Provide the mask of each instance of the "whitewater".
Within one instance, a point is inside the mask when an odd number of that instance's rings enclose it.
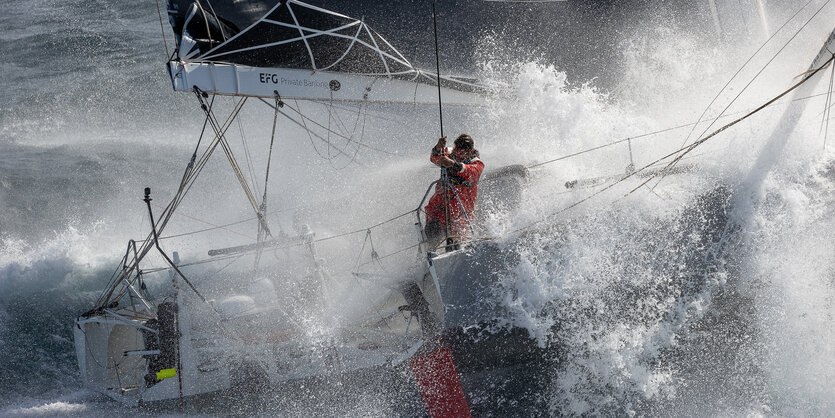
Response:
[[[493,32],[472,43],[474,70],[480,79],[511,89],[514,98],[488,98],[482,107],[444,109],[445,133],[472,135],[488,169],[516,163],[532,167],[519,210],[512,215],[486,213],[482,234],[508,253],[504,274],[491,290],[507,311],[484,335],[503,329],[520,329],[543,354],[521,368],[463,377],[474,415],[828,416],[835,413],[835,223],[835,127],[825,123],[829,72],[816,83],[812,98],[779,102],[711,139],[681,162],[682,171],[658,178],[632,192],[644,179],[631,179],[595,195],[633,166],[641,167],[704,136],[792,86],[834,27],[835,3],[812,1],[742,68],[766,38],[754,28],[718,38],[706,10],[636,1],[612,6],[562,2],[541,13],[543,21],[581,22],[563,36],[565,44],[601,44],[598,49],[551,51],[535,38],[509,39]],[[71,321],[93,305],[122,258],[127,240],[144,238],[150,227],[141,191],[150,186],[158,203],[173,196],[202,126],[203,114],[192,95],[171,92],[155,4],[94,1],[4,0],[0,26],[0,341],[0,416],[180,415],[178,409],[145,410],[123,407],[82,387],[72,340]],[[309,225],[320,238],[365,228],[415,208],[438,172],[428,161],[428,151],[438,137],[437,107],[371,106],[362,126],[364,142],[394,155],[367,149],[350,157],[336,152],[351,144],[326,144],[288,123],[277,133],[282,152],[269,189],[279,226]],[[382,377],[355,377],[349,382],[302,382],[268,395],[226,399],[203,413],[353,416],[411,416],[425,413],[410,374],[396,369]],[[250,218],[227,162],[214,158],[167,233],[173,235]],[[414,244],[413,220],[408,217],[376,229],[372,236],[387,271],[404,271],[413,261],[412,253],[394,254]],[[372,260],[362,233],[325,241],[318,250],[332,276],[341,277]],[[165,243],[185,261],[203,258],[207,249],[240,243],[225,229]],[[271,109],[259,109],[243,115],[239,130],[263,149],[270,137]],[[807,2],[767,1],[772,33]],[[795,129],[787,132],[775,123],[788,108],[807,105]],[[152,294],[166,293],[168,272],[147,278]],[[321,104],[291,103],[322,121],[330,116]],[[627,138],[635,139],[555,162],[538,164]],[[747,11],[726,6],[726,19],[743,21]],[[339,117],[353,124],[357,115],[347,106]],[[235,229],[253,236],[255,222]],[[263,166],[266,155],[253,154],[253,165]],[[215,270],[197,267],[195,277]],[[219,106],[231,107],[231,99],[219,99]],[[692,126],[706,108],[705,122]]]

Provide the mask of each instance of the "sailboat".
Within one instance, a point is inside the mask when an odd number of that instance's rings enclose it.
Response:
[[[194,93],[204,114],[209,138],[197,145],[171,201],[155,214],[151,189],[143,192],[152,228],[144,240],[128,242],[121,265],[94,306],[74,321],[74,340],[82,379],[88,387],[127,404],[179,400],[229,389],[241,384],[273,384],[408,362],[436,352],[437,344],[467,343],[466,330],[504,315],[489,291],[504,253],[493,243],[475,238],[449,242],[437,249],[426,244],[420,210],[436,184],[431,184],[414,212],[419,263],[411,279],[378,281],[383,291],[361,311],[326,329],[310,321],[322,308],[319,293],[329,279],[317,252],[315,233],[306,225],[298,225],[294,234],[274,231],[268,218],[266,185],[263,194],[247,182],[225,135],[249,98],[265,104],[274,112],[273,131],[289,100],[311,100],[344,103],[436,105],[440,88],[446,105],[479,105],[490,90],[473,78],[445,76],[418,68],[364,21],[296,0],[250,1],[245,8],[236,2],[203,2],[195,0],[169,0],[168,15],[178,45],[166,66],[174,91]],[[237,293],[216,299],[203,288],[202,278],[189,276],[175,253],[166,252],[159,240],[209,159],[220,148],[227,157],[258,222],[256,242],[209,251],[215,261],[249,256],[257,267],[264,251],[280,248],[293,262],[287,267],[307,285],[286,291],[287,287],[254,273],[242,278],[235,288]],[[481,178],[483,207],[499,199],[506,209],[518,201],[527,176],[525,167],[511,166],[487,173]],[[165,260],[174,296],[154,302],[144,281],[148,257],[155,254]],[[217,118],[214,97],[227,95],[237,100],[227,119]],[[820,68],[827,56],[822,49],[812,68]],[[509,345],[525,354],[525,344]],[[475,229],[475,220],[467,219],[468,228]],[[296,110],[303,122],[311,120]]]
[[[267,207],[267,188],[277,121],[289,100],[313,100],[330,102],[435,105],[441,92],[447,105],[479,105],[487,89],[472,78],[444,76],[417,68],[387,40],[361,20],[295,0],[249,2],[246,8],[234,2],[203,2],[195,0],[169,0],[168,13],[177,47],[166,65],[173,91],[194,93],[205,115],[204,131],[213,133],[204,141],[202,133],[172,200],[155,214],[151,189],[143,192],[152,229],[144,240],[129,241],[121,265],[93,308],[76,319],[73,327],[76,352],[82,378],[87,387],[130,405],[185,399],[249,384],[270,384],[403,363],[441,333],[444,308],[437,276],[418,274],[415,280],[381,282],[378,297],[367,302],[364,310],[325,327],[311,319],[324,310],[319,292],[329,284],[317,251],[315,235],[306,225],[298,225],[293,234],[271,228]],[[168,253],[159,241],[209,159],[217,149],[222,149],[243,189],[258,223],[256,243],[209,250],[210,261],[250,257],[255,267],[232,287],[234,294],[214,293],[203,279],[186,273],[177,253]],[[274,116],[263,195],[248,182],[227,139],[227,131],[250,98],[268,105]],[[165,261],[174,295],[155,302],[145,282],[151,254]],[[300,286],[283,286],[258,271],[263,252],[281,248],[286,274],[299,278]],[[484,183],[515,181],[524,171],[512,168],[484,176]],[[219,119],[214,97],[231,96],[237,100],[226,120]],[[303,124],[316,122],[296,110]]]

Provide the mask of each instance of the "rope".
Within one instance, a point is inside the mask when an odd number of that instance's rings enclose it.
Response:
[[[651,132],[633,136],[620,139],[601,145],[542,162],[529,165],[525,167],[529,169],[535,168],[587,153],[616,145],[633,140],[655,135],[688,127],[697,125],[707,121],[699,121],[662,129]],[[787,103],[785,102],[780,103],[776,102],[769,105],[772,106],[780,104],[788,104],[794,102],[811,99],[831,93],[835,93],[831,88],[830,92],[820,93],[793,99]],[[742,114],[747,111],[742,111],[734,112],[719,116],[716,118],[728,118],[734,115]],[[685,148],[681,147],[680,150]]]
[[[815,70],[808,76],[768,102],[740,118],[720,128],[704,138],[701,139],[688,146],[686,150],[670,162],[665,168],[661,170],[662,173],[676,164],[685,155],[686,155],[698,146],[705,142],[719,133],[729,128],[739,122],[758,112],[777,100],[794,90],[812,78],[817,73],[830,64],[835,59],[835,55],[834,55],[822,65]],[[639,188],[646,184],[652,179],[657,177],[657,173],[649,178],[637,187]],[[637,188],[629,192],[630,194],[636,190]]]
[[[250,177],[250,180],[254,189],[259,189],[259,187],[253,166],[251,154],[248,147],[243,128],[243,125],[240,118],[236,118],[237,123],[242,145],[244,151],[245,161],[246,162]]]
[[[156,6],[158,13],[161,30],[164,46],[166,53],[166,59],[170,59],[171,58],[171,54],[169,52],[164,27],[161,11],[160,3],[159,0],[156,0]]]
[[[441,137],[444,137],[443,122],[443,116],[441,90],[441,75],[439,65],[439,49],[437,29],[437,24],[436,1],[433,0],[432,5],[432,11],[434,34],[435,47],[436,65],[436,76],[438,92],[439,121]]]
[[[220,30],[223,40],[219,42],[223,42],[228,38],[223,28],[223,23],[218,17],[216,13],[213,8],[212,4],[210,0],[206,0],[212,13],[214,16]],[[200,3],[200,0],[197,0],[198,4]]]
[[[332,168],[339,170],[346,168],[352,163],[355,162],[360,148],[359,146],[355,149],[353,155],[348,155],[345,151],[352,142],[355,142],[352,137],[355,135],[362,109],[362,103],[360,103],[360,111],[358,111],[353,131],[350,137],[346,136],[348,129],[338,116],[338,113],[334,113],[328,103],[313,102],[322,104],[328,112],[328,127],[323,127],[327,132],[327,138],[323,138],[327,146],[327,156],[323,155],[315,145],[312,138],[310,130],[307,126],[305,120],[302,121],[309,138],[311,145],[318,156],[323,159],[329,162]],[[343,167],[338,167],[334,166],[333,161],[336,157],[331,155],[331,148],[338,150],[343,155],[350,159]],[[346,143],[344,148],[340,149],[333,144],[330,138],[331,133],[346,139]],[[332,120],[336,120],[339,124],[340,128],[345,134],[340,134],[330,128]],[[365,121],[363,117],[363,125],[361,137],[364,137]],[[300,110],[300,106],[297,99],[294,99],[296,105]]]
[[[233,234],[235,234],[245,238],[251,239],[252,237],[234,230],[226,228],[224,225],[216,225],[210,222],[202,220],[198,218],[185,214],[181,212],[174,212],[178,215],[192,220],[198,222],[208,225],[212,226],[212,228],[206,230],[222,229]],[[152,203],[151,204],[157,207],[162,208],[162,206]],[[188,235],[186,234],[179,234],[179,236]],[[166,238],[171,238],[175,236],[169,236]]]
[[[225,135],[221,131],[216,119],[212,116],[210,118],[211,125],[217,136],[220,144],[230,163],[236,176],[254,211],[258,214],[259,208],[257,200],[248,184],[231,148],[225,138]],[[241,108],[247,99],[248,98],[244,97],[239,101]],[[206,110],[207,114],[213,115],[212,114],[211,109]]]
[[[292,110],[298,114],[302,119],[308,121],[317,126],[343,139],[350,140],[351,138],[345,136],[337,132],[331,130],[319,123],[305,115],[295,108],[289,105],[290,104],[285,104],[286,107]],[[362,147],[389,155],[396,156],[397,154],[388,151],[383,149],[377,148],[361,142],[353,140],[353,142]],[[263,102],[269,106],[273,106],[261,98],[258,99]],[[286,116],[283,112],[279,112],[281,113]],[[306,124],[304,126],[306,129]]]
[[[287,114],[279,110],[279,114],[286,117],[289,120],[298,126],[302,128],[307,132],[309,137],[314,135],[318,139],[324,142],[328,142],[318,134],[310,131],[307,127],[305,123],[297,121]],[[257,98],[269,106],[273,107],[275,106],[267,102],[261,98]],[[292,107],[285,103],[285,107],[292,108]],[[341,153],[347,157],[351,157],[343,152]],[[304,116],[302,116],[302,121],[304,122]],[[358,162],[360,166],[364,165]]]
[[[822,121],[822,128],[824,128],[824,138],[823,147],[825,150],[828,134],[829,116],[831,112],[831,104],[832,94],[833,80],[835,80],[835,66],[833,64],[830,78],[829,87],[827,94],[825,113],[824,118]],[[823,126],[825,121],[825,127]],[[835,54],[832,55],[835,57]]]
[[[677,154],[680,154],[660,171],[664,172],[694,149],[716,135],[767,107],[772,104],[812,78],[813,75],[825,67],[835,59],[835,54],[828,60],[820,67],[813,71],[811,75],[797,83],[788,89],[759,107],[750,112],[744,116],[733,121],[718,129],[709,135],[684,148],[679,149],[660,158],[623,177],[619,180],[576,202],[527,225],[510,232],[508,235],[512,235],[519,232],[529,229],[536,225],[545,221],[552,217],[565,212],[594,198],[624,181],[646,170],[652,166]],[[627,193],[626,196],[633,193],[645,185],[651,180],[657,176],[657,174],[653,174],[645,181]]]
[[[362,232],[375,228],[398,219],[403,217],[414,213],[414,210],[410,210],[407,212],[399,215],[382,222],[380,222],[372,226],[336,235],[318,239],[311,241],[314,242],[321,242],[338,238]]]
[[[373,260],[360,264],[360,267],[373,263],[376,261],[382,260],[389,257],[399,254],[408,250],[416,248],[420,246],[420,244],[416,244],[410,246],[394,252],[386,255],[385,256],[377,257],[376,260]]]
[[[226,230],[226,227],[237,225],[244,223],[258,220],[257,216],[225,224],[213,226],[214,227],[178,234],[158,238],[161,240],[193,235],[220,229]],[[373,228],[411,214],[414,210],[411,210],[403,214],[402,214],[383,222],[373,225],[369,227],[332,237],[325,238],[326,240],[364,231],[369,228]],[[267,213],[272,215],[286,211],[291,210],[307,208],[320,205],[317,203],[314,204],[280,209]],[[212,223],[195,218],[188,217],[209,225],[213,225]],[[140,239],[136,239],[135,242],[142,242],[145,240]],[[239,234],[237,234],[247,238],[251,238],[250,236]],[[233,229],[229,231],[234,233]]]
[[[184,178],[181,183],[175,196],[160,214],[156,222],[158,234],[162,232],[173,214],[175,209],[186,195],[194,183],[194,179],[200,173],[219,142],[220,138],[219,134],[224,133],[231,125],[232,120],[240,111],[242,107],[243,101],[239,101],[224,123],[221,132],[216,131],[216,135],[214,139],[204,152],[194,169],[190,171],[187,169],[187,177],[184,173]],[[103,307],[113,294],[118,283],[131,277],[134,271],[138,269],[139,260],[143,259],[153,247],[153,232],[149,232],[142,246],[134,260],[129,267],[123,268],[121,274],[112,281],[105,289],[96,304],[96,308]],[[211,110],[203,101],[198,89],[194,90],[202,107],[207,112]]]
[[[701,115],[699,117],[696,123],[700,122],[710,108],[730,84],[752,60],[780,31],[814,0],[809,0],[804,6],[797,10],[797,12],[784,22],[782,26],[775,31],[746,61],[732,76],[705,108]],[[695,128],[695,123],[693,127],[689,132],[687,136],[679,148],[683,148],[689,140]]]
[[[357,270],[359,267],[360,260],[366,244],[371,236],[371,231],[372,230],[368,229],[364,240],[361,248],[358,254],[355,264],[354,270]]]
[[[203,16],[206,32],[209,39],[210,45],[214,45],[214,39],[213,41],[209,25],[209,20],[206,15],[206,13],[200,1],[201,0],[198,0],[195,2],[198,6]]]
[[[789,39],[763,66],[757,73],[740,91],[728,105],[720,112],[719,116],[721,116],[747,89],[777,57],[789,44],[793,39],[799,35],[802,31],[832,0],[827,0]],[[719,119],[718,115],[711,123],[699,136],[703,136],[713,125]]]
[[[345,150],[352,143],[357,131],[359,124],[360,117],[362,116],[362,128],[360,134],[360,138],[364,138],[367,112],[363,110],[367,107],[367,102],[360,102],[358,112],[357,110],[353,129],[351,129],[350,137],[348,137],[345,146]],[[349,130],[339,115],[339,113],[333,111],[335,102],[331,101],[327,103],[322,103],[328,111],[328,123],[330,127],[331,117],[338,123],[342,130],[347,136]],[[327,159],[334,169],[340,170],[345,168],[353,162],[355,161],[359,151],[359,145],[354,151],[352,158],[342,167],[334,167],[331,157]]]
[[[370,108],[371,103],[365,102],[361,103],[366,103],[365,112],[365,116],[384,121],[397,123],[402,122],[402,119],[397,119],[377,114],[370,113]],[[324,106],[329,106],[333,108],[348,111],[353,111],[353,109],[346,106],[340,106],[339,102],[333,101],[326,102],[321,100],[309,100],[315,102],[313,103],[318,103]]]
[[[369,232],[373,229],[401,218],[413,214],[414,210],[409,211],[386,220],[364,228],[317,239],[310,241],[314,243],[322,242],[363,232]],[[238,257],[256,251],[254,249],[243,253],[224,256],[214,257],[210,259],[203,260],[190,263],[184,263],[177,266],[183,267],[220,261]],[[307,243],[297,243],[275,247],[278,249],[283,249],[307,245]],[[150,273],[169,269],[167,267],[144,269],[143,273]],[[236,223],[240,223],[254,220],[248,219]],[[181,234],[178,236],[189,235],[187,234]],[[167,238],[172,238],[175,236],[171,236]]]

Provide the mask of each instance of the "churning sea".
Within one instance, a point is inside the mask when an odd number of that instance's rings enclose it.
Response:
[[[835,5],[816,0],[792,19],[734,79],[734,74],[767,38],[755,29],[717,34],[708,7],[635,1],[534,3],[543,19],[571,28],[564,20],[593,17],[606,31],[585,23],[559,37],[567,44],[599,45],[566,55],[557,44],[526,57],[521,51],[538,38],[505,40],[499,32],[479,35],[472,65],[480,78],[512,89],[513,99],[486,99],[483,108],[447,110],[445,131],[471,133],[489,169],[511,164],[534,165],[632,136],[632,140],[533,169],[519,209],[510,216],[487,215],[483,234],[516,254],[492,289],[506,312],[496,326],[523,331],[545,354],[516,369],[490,367],[464,378],[476,416],[637,415],[662,416],[832,416],[835,409],[835,127],[827,124],[829,73],[816,83],[810,96],[772,106],[716,136],[681,162],[682,170],[628,193],[644,180],[633,179],[565,211],[623,174],[630,163],[640,167],[719,127],[785,90],[807,66],[833,28]],[[356,381],[345,386],[300,385],[267,396],[225,400],[208,411],[141,410],[119,405],[83,387],[72,341],[71,320],[91,308],[119,263],[128,240],[146,236],[149,225],[141,198],[143,187],[151,187],[160,202],[173,195],[202,127],[202,113],[193,95],[171,91],[155,3],[93,0],[2,0],[0,20],[0,399],[0,416],[113,416],[193,414],[407,416],[424,414],[408,373],[393,371],[384,382]],[[364,110],[340,109],[343,128],[363,122],[361,141],[392,153],[380,153],[348,143],[325,143],[288,123],[279,130],[279,157],[270,189],[279,224],[307,223],[320,237],[360,229],[414,208],[437,171],[425,160],[438,135],[437,107],[372,106]],[[251,217],[226,162],[217,157],[206,169],[171,234]],[[359,258],[369,257],[361,234],[327,242],[319,250],[334,278],[349,273]],[[235,127],[254,150],[267,148],[272,112],[259,109],[243,114],[244,123]],[[411,219],[373,233],[381,255],[412,245]],[[200,257],[210,245],[239,243],[220,233],[211,244],[190,238],[169,245],[185,259]],[[767,1],[771,34],[807,2]],[[724,24],[757,25],[743,7],[722,6]],[[774,126],[785,110],[806,105],[796,127]],[[317,103],[301,103],[311,117],[326,123],[335,111]],[[167,293],[165,272],[148,280],[152,291]],[[265,152],[252,151],[251,166],[264,167]],[[386,269],[402,269],[409,260],[390,257]],[[565,189],[566,181],[596,179],[574,189]],[[776,130],[785,145],[767,143]],[[707,107],[706,123],[691,127]],[[708,123],[727,108],[710,130]],[[467,7],[467,0],[446,7]]]

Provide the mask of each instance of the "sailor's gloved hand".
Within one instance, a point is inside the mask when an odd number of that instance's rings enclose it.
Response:
[[[444,148],[446,145],[446,136],[440,138],[434,148],[438,153],[442,153]]]
[[[446,168],[450,168],[454,166],[455,165],[455,161],[450,158],[446,156],[441,156],[439,159],[437,164],[442,167]]]

